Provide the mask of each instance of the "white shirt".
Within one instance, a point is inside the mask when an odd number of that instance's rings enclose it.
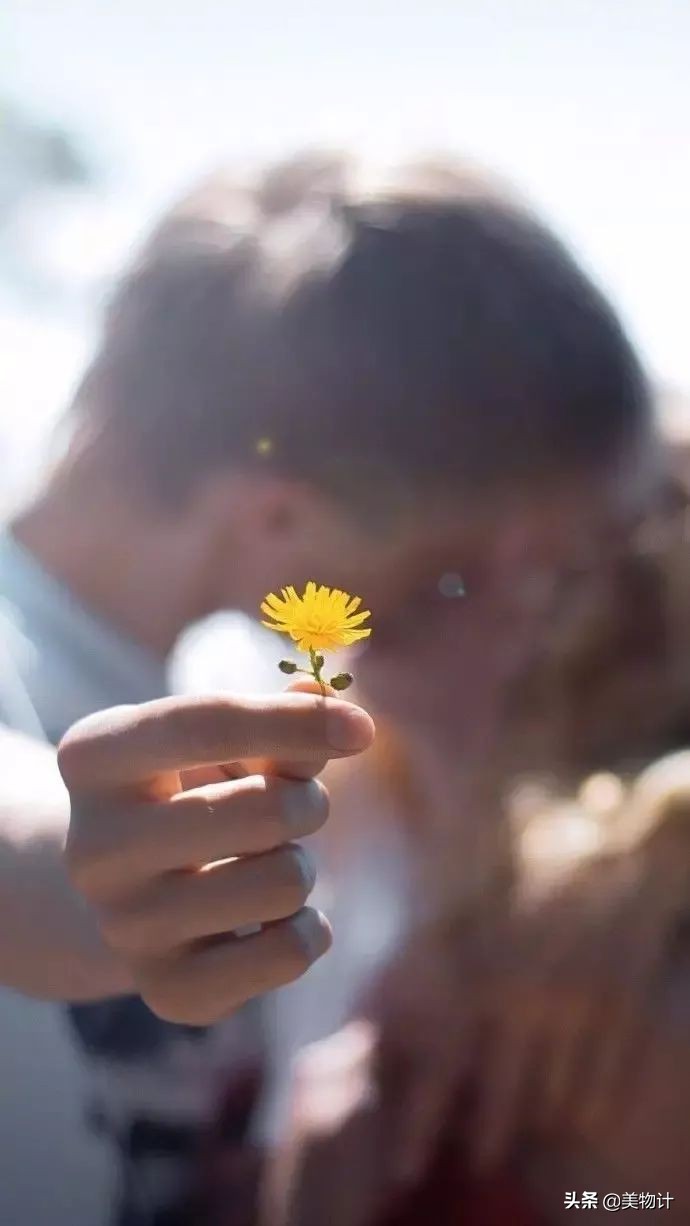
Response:
[[[63,1009],[4,990],[0,992],[0,1222],[21,1226],[98,1226],[108,1220],[114,1174],[111,1156],[87,1128],[85,1116],[90,1086],[83,1057],[76,1047]],[[0,720],[16,730],[55,742],[74,720],[101,707],[157,697],[166,692],[165,666],[85,609],[59,582],[52,578],[8,532],[0,536]]]
[[[280,1134],[285,1117],[291,1061],[303,1045],[331,1034],[345,1022],[363,986],[400,935],[405,918],[405,853],[387,826],[384,837],[372,820],[336,882],[321,874],[312,902],[326,911],[334,926],[334,948],[297,983],[264,999],[260,1017],[255,1008],[244,1011],[199,1043],[181,1040],[168,1047],[165,1059],[92,1060],[88,1079],[61,1009],[0,991],[0,1057],[12,1063],[12,1071],[0,1069],[3,1088],[0,1098],[0,1219],[21,1226],[98,1226],[107,1219],[114,1177],[111,1159],[84,1127],[84,1108],[95,1083],[109,1119],[117,1125],[139,1110],[159,1119],[201,1120],[222,1076],[257,1041],[268,1048],[268,1087],[256,1121],[256,1138],[270,1142]],[[168,691],[165,664],[89,610],[31,556],[8,532],[0,537],[0,719],[16,729],[55,742],[74,720],[103,707],[149,700]],[[259,631],[244,619],[223,615],[210,637],[193,630],[177,671],[183,690],[280,688],[282,680],[275,667],[282,645],[278,637]]]

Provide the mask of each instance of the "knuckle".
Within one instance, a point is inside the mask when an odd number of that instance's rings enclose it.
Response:
[[[84,771],[84,765],[87,758],[90,739],[85,720],[75,725],[64,735],[57,748],[57,762],[60,773],[67,787],[71,787],[78,783]]]
[[[68,874],[75,888],[89,900],[97,901],[101,898],[105,899],[116,887],[118,882],[126,879],[130,865],[130,842],[127,831],[122,832],[118,829],[116,838],[114,830],[101,821],[76,820],[73,814],[64,851],[64,858]]]
[[[149,984],[143,983],[140,988],[142,997],[150,1009],[157,1017],[166,1022],[181,1024],[205,1024],[208,1020],[207,1016],[200,1007],[198,1000],[191,1000],[171,985],[165,982],[155,981]]]
[[[217,996],[199,990],[199,985],[190,983],[184,970],[180,967],[173,971],[143,973],[138,979],[141,996],[153,1013],[163,1021],[177,1024],[204,1027],[218,1023],[227,1013]]]
[[[88,899],[98,899],[105,879],[107,867],[104,863],[104,858],[91,849],[85,847],[81,839],[70,834],[64,852],[64,859],[69,877],[76,890]]]
[[[259,822],[267,834],[274,835],[277,843],[285,842],[285,823],[282,806],[280,802],[280,789],[278,780],[272,780],[259,775],[252,775],[237,781],[234,786],[238,804],[242,805],[247,815],[254,821]]]
[[[140,916],[124,910],[116,910],[112,909],[101,914],[100,921],[101,932],[107,944],[117,951],[135,954],[144,952],[147,946],[145,926],[142,922]]]
[[[250,821],[263,847],[279,847],[290,839],[293,833],[290,829],[288,813],[283,802],[283,781],[258,775],[253,775],[237,781],[233,788],[235,803],[245,819]]]
[[[262,845],[271,848],[278,848],[289,840],[291,835],[284,817],[279,810],[274,809],[268,812],[263,813],[260,819]]]
[[[171,911],[170,900],[153,887],[148,887],[137,898],[130,894],[126,902],[103,909],[101,920],[101,928],[106,941],[114,948],[133,957],[161,956],[174,947],[177,942],[179,925]]]

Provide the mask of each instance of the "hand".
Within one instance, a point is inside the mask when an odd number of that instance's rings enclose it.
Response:
[[[315,833],[327,819],[328,799],[325,788],[313,778],[330,758],[346,757],[364,751],[374,739],[373,723],[365,711],[341,700],[295,692],[271,698],[173,698],[98,713],[73,726],[59,746],[58,762],[72,802],[66,856],[73,883],[96,912],[105,941],[129,969],[135,987],[152,1010],[166,1020],[195,1025],[212,1024],[250,998],[298,978],[330,946],[330,930],[324,917],[304,905],[314,883],[314,871],[305,851],[290,840]],[[251,924],[262,928],[240,938],[235,931]]]

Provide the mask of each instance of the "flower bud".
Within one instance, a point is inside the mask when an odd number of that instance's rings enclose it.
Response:
[[[294,661],[288,659],[284,659],[279,662],[278,667],[282,673],[290,675],[296,673],[298,666]]]
[[[353,677],[350,673],[343,672],[331,678],[329,683],[331,687],[337,691],[344,691],[353,683]]]
[[[314,660],[315,665],[317,669],[323,668],[324,664],[324,658],[323,654],[316,654]]]

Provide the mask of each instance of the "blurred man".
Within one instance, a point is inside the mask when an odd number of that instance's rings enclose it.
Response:
[[[42,999],[91,1000],[139,990],[162,1012],[215,1019],[258,993],[296,977],[329,946],[329,930],[322,917],[302,905],[314,883],[310,865],[292,839],[316,831],[329,812],[325,790],[311,778],[328,756],[341,754],[333,742],[359,738],[363,748],[374,732],[368,716],[347,703],[293,693],[270,700],[184,699],[119,708],[87,719],[64,742],[61,763],[72,793],[72,859],[75,876],[108,895],[103,924],[111,936],[120,927],[131,957],[117,955],[101,936],[94,912],[72,888],[63,862],[70,807],[52,748],[0,726],[0,984]],[[22,1222],[50,1220],[53,1226],[95,1225],[103,1216],[107,1171],[97,1147],[82,1127],[84,1080],[55,1011],[5,991],[2,1002],[3,1066],[3,1111],[0,1122],[4,1177],[0,1186],[0,1220]],[[234,752],[259,754],[270,780],[253,773],[231,784],[215,764]],[[172,873],[173,865],[203,864],[220,854],[255,853],[204,873]],[[246,920],[268,922],[262,931],[218,945],[217,930],[241,927]],[[193,764],[195,785],[180,795],[177,770]],[[37,1178],[33,1150],[43,1153]],[[199,938],[215,938],[212,954]]]
[[[358,191],[340,165],[318,158],[274,169],[252,190],[213,180],[164,219],[114,296],[99,350],[76,395],[72,446],[48,484],[15,523],[0,549],[0,577],[24,639],[14,653],[21,680],[48,738],[57,739],[70,721],[102,705],[150,699],[165,690],[164,660],[187,623],[226,606],[252,613],[268,589],[313,578],[364,595],[376,618],[373,650],[402,671],[415,663],[395,650],[395,619],[414,617],[422,628],[429,607],[457,592],[458,574],[501,599],[497,643],[530,637],[532,610],[519,626],[504,614],[516,573],[557,566],[562,557],[601,545],[635,512],[647,481],[648,396],[637,362],[608,306],[557,242],[533,219],[449,167],[415,167],[376,190]],[[132,1225],[169,1222],[164,1206],[180,1200],[184,1158],[195,1155],[218,1063],[255,1054],[256,1022],[241,1014],[230,1023],[231,1051],[216,1038],[162,1024],[138,998],[77,1009],[73,1018],[99,1073],[103,1119],[120,1144],[128,1174],[121,1220]],[[83,827],[78,827],[76,853],[89,900],[103,911],[108,901]],[[168,1016],[198,1024],[199,1006],[192,980]],[[109,938],[116,951],[134,961],[131,926],[115,925]],[[65,774],[78,793],[82,781],[68,749]]]

